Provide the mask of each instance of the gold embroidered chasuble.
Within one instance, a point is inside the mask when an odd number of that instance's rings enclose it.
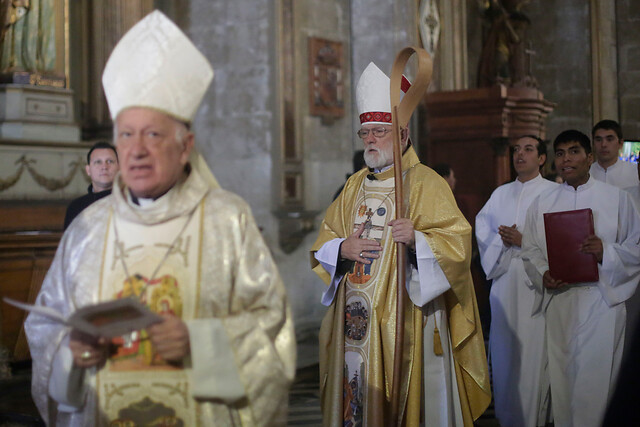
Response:
[[[101,300],[106,300],[133,297],[140,300],[154,312],[179,316],[185,321],[195,318],[199,295],[200,245],[202,234],[202,207],[200,206],[185,216],[181,216],[159,224],[143,225],[112,216],[108,223],[99,293]],[[189,367],[171,365],[163,361],[156,355],[145,331],[139,331],[124,339],[114,340],[115,351],[108,360],[106,366],[97,373],[96,388],[100,409],[111,424],[126,424],[148,412],[154,414],[150,419],[164,419],[165,424],[182,423],[186,425],[198,425],[198,404],[191,399],[191,371]],[[192,289],[185,288],[185,284],[196,284]]]
[[[191,355],[180,365],[169,365],[156,356],[144,330],[119,340],[105,366],[99,370],[87,370],[77,392],[81,397],[76,399],[77,411],[65,413],[53,410],[57,405],[47,397],[56,354],[64,347],[68,330],[39,316],[29,316],[26,327],[33,359],[33,393],[40,413],[54,425],[90,425],[128,425],[133,419],[135,425],[143,425],[141,420],[188,426],[247,426],[278,425],[285,422],[289,387],[295,372],[295,338],[284,286],[247,205],[238,197],[221,189],[211,189],[195,171],[146,209],[131,204],[121,182],[112,195],[90,206],[74,222],[65,234],[37,300],[38,304],[50,306],[68,315],[77,308],[100,301],[135,295],[154,311],[179,316],[188,326],[191,339]]]
[[[311,250],[312,269],[329,285],[331,277],[313,255],[326,243],[335,238],[348,238],[361,223],[372,217],[370,237],[379,240],[383,250],[380,258],[367,266],[357,263],[343,278],[321,326],[320,337],[320,379],[324,424],[332,426],[342,425],[351,408],[343,406],[343,392],[358,389],[356,383],[347,388],[345,377],[352,381],[354,368],[361,360],[364,373],[358,372],[357,380],[363,388],[361,397],[366,399],[364,418],[367,426],[384,426],[389,409],[389,399],[392,375],[396,312],[396,263],[395,248],[387,224],[395,201],[393,193],[382,202],[386,189],[393,188],[393,167],[377,175],[373,185],[366,179],[367,169],[354,174],[347,182],[341,194],[328,209],[318,237]],[[443,296],[445,304],[453,353],[455,373],[465,425],[470,425],[486,408],[490,401],[490,390],[485,352],[473,286],[469,269],[471,248],[471,228],[460,212],[447,185],[434,171],[420,164],[413,148],[409,146],[402,158],[406,216],[412,220],[415,229],[424,234],[451,287]],[[406,297],[405,306],[405,348],[402,366],[401,407],[405,408],[404,425],[419,425],[423,398],[422,386],[423,312]],[[367,319],[366,331],[360,326],[365,315]],[[370,278],[375,278],[375,283],[367,283]],[[356,343],[358,337],[364,345]]]

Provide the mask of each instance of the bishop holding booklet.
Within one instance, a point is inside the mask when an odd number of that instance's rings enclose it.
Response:
[[[280,426],[286,422],[288,389],[295,372],[295,337],[284,285],[245,201],[219,187],[201,157],[194,150],[194,136],[189,127],[214,74],[206,58],[170,20],[156,10],[134,26],[115,47],[103,73],[103,85],[114,125],[114,139],[121,165],[112,194],[91,205],[78,216],[65,233],[36,302],[53,308],[66,316],[78,308],[113,299],[134,298],[162,317],[162,322],[111,340],[93,338],[32,313],[25,322],[33,363],[32,394],[40,412],[49,425],[70,426],[135,425],[205,426],[209,425]]]

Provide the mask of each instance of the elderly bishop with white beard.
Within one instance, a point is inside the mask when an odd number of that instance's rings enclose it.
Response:
[[[325,426],[361,425],[384,426],[389,414],[396,318],[396,260],[395,241],[406,244],[409,261],[406,288],[410,299],[405,304],[405,343],[399,399],[403,422],[407,425],[452,426],[471,425],[490,403],[490,390],[480,322],[469,268],[471,248],[471,228],[458,209],[449,186],[436,172],[420,163],[408,137],[408,129],[402,129],[402,164],[407,210],[401,219],[395,219],[395,203],[392,122],[389,78],[371,62],[357,84],[357,98],[361,127],[357,133],[364,143],[364,157],[368,167],[351,176],[339,196],[328,209],[316,241],[311,250],[311,267],[328,284],[321,301],[329,307],[320,331],[320,368],[322,408]],[[409,85],[405,80],[403,87],[405,92]]]
[[[80,308],[105,301],[132,298],[161,316],[162,322],[111,340],[92,337],[32,313],[25,324],[33,362],[33,397],[47,425],[72,426],[125,426],[160,425],[183,426],[269,426],[286,424],[288,389],[295,371],[295,338],[285,290],[274,262],[246,203],[235,195],[220,188],[201,157],[195,151],[190,125],[214,74],[209,63],[174,23],[156,10],[134,26],[116,46],[103,73],[103,85],[114,125],[114,138],[121,165],[112,194],[91,205],[78,216],[65,233],[36,302],[67,315]]]

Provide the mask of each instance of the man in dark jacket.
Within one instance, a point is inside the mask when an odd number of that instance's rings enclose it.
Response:
[[[82,196],[72,201],[68,207],[65,216],[64,227],[65,231],[74,218],[84,209],[94,202],[110,194],[115,176],[119,169],[117,154],[114,146],[106,142],[98,142],[92,146],[87,155],[87,164],[85,168],[87,174],[92,182],[88,188],[88,194]]]

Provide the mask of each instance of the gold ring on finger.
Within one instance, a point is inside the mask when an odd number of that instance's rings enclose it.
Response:
[[[89,351],[85,351],[81,354],[80,358],[83,360],[86,360],[91,358],[91,352]]]

